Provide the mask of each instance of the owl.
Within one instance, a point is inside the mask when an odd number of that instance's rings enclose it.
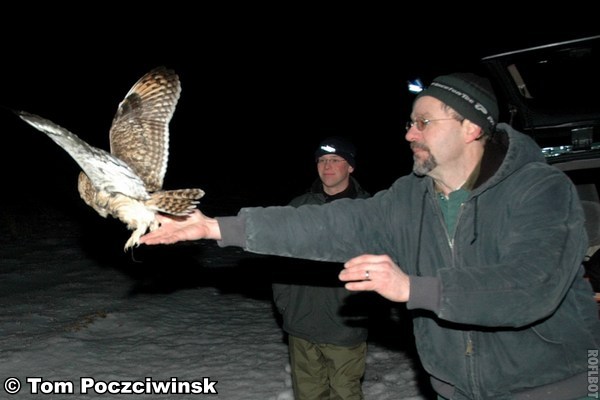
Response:
[[[149,230],[154,230],[160,225],[155,217],[158,212],[178,216],[184,216],[192,212],[204,194],[203,190],[196,188],[172,190],[162,190],[163,181],[167,168],[169,152],[169,125],[181,92],[181,85],[176,72],[160,66],[147,73],[134,84],[118,107],[109,132],[110,152],[90,145],[66,129],[42,117],[23,111],[17,112],[20,118],[48,136],[68,153],[82,169],[78,178],[78,191],[84,202],[105,218],[109,215],[122,221],[132,233],[124,247],[125,251],[139,244],[139,238]]]

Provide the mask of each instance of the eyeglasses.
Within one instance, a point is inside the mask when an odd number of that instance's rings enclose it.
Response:
[[[439,119],[417,119],[416,121],[408,120],[405,127],[407,131],[411,129],[411,128],[415,126],[418,131],[423,131],[430,123],[435,121],[454,120],[459,121],[455,118],[443,118]]]
[[[321,158],[317,159],[317,164],[324,165],[330,164],[337,165],[338,163],[346,161],[345,159],[328,159]]]

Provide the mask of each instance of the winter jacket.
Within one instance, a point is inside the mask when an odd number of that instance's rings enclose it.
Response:
[[[275,304],[282,315],[283,323],[283,329],[288,333],[316,344],[331,344],[341,346],[354,346],[366,341],[368,332],[363,319],[364,313],[360,299],[365,297],[363,293],[349,292],[337,278],[342,266],[338,263],[313,265],[304,260],[301,264],[294,264],[295,273],[284,276],[286,280],[291,280],[295,284],[280,283],[273,283],[273,293]],[[358,183],[355,179],[351,177],[349,187],[344,191],[334,196],[328,196],[323,190],[323,186],[319,178],[315,181],[309,192],[297,197],[290,202],[290,206],[297,207],[309,204],[323,204],[343,198],[366,198],[370,196]],[[300,279],[306,284],[298,285],[293,279]]]
[[[481,164],[479,178],[458,215],[453,235],[449,235],[444,222],[433,180],[413,174],[399,178],[388,190],[379,192],[369,199],[343,200],[320,206],[255,208],[241,209],[238,217],[219,218],[223,245],[238,245],[252,252],[340,262],[362,254],[388,254],[410,277],[410,297],[406,307],[414,311],[414,333],[419,356],[437,392],[451,399],[564,398],[582,397],[587,394],[588,354],[598,351],[600,327],[597,308],[589,282],[584,280],[582,262],[588,245],[583,212],[575,187],[565,174],[546,163],[539,148],[532,139],[504,124],[499,124],[494,140],[487,143]]]

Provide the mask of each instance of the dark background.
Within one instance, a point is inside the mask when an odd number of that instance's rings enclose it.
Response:
[[[358,164],[355,176],[371,193],[388,187],[396,178],[410,172],[413,159],[403,136],[413,97],[407,92],[407,81],[418,77],[426,84],[439,74],[463,71],[481,72],[479,62],[482,56],[594,34],[588,30],[557,31],[555,24],[543,29],[505,29],[456,31],[452,25],[409,27],[401,17],[393,24],[356,10],[351,17],[332,14],[280,12],[278,19],[255,10],[199,15],[197,19],[178,20],[188,11],[158,8],[148,15],[134,15],[119,21],[90,22],[94,10],[85,11],[86,18],[70,20],[68,24],[40,19],[7,31],[0,70],[4,79],[0,93],[0,130],[4,138],[2,162],[4,193],[2,204],[82,204],[75,189],[79,167],[61,148],[40,132],[20,121],[9,109],[27,110],[56,122],[97,147],[108,149],[108,131],[118,104],[136,80],[155,66],[164,65],[177,71],[182,83],[182,94],[171,124],[170,158],[164,188],[202,187],[207,193],[201,204],[210,213],[230,213],[240,206],[284,204],[307,188],[317,175],[312,153],[321,139],[331,135],[347,136],[358,146]]]

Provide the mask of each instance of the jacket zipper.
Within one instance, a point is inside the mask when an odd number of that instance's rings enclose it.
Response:
[[[472,332],[466,332],[466,341],[465,356],[467,357],[467,361],[470,379],[471,383],[470,383],[473,393],[478,392],[477,386],[477,380],[475,368],[475,361],[474,357],[475,353],[472,335]],[[451,241],[450,240],[453,268],[455,263],[455,256],[454,239],[456,231],[457,231],[459,222],[464,211],[465,206],[465,202],[461,203],[459,212],[456,219],[454,232]]]
[[[469,357],[473,355],[473,344],[471,336],[471,332],[467,333],[466,346],[465,356]]]
[[[448,243],[452,253],[452,257],[453,267],[454,265],[455,258],[454,249],[454,239],[458,226],[459,223],[464,210],[464,203],[465,205],[464,201],[459,207],[459,212],[456,218],[456,220],[454,226],[454,230],[452,233],[452,237],[450,237],[450,233],[448,232],[448,228],[444,222],[444,225],[447,236]]]
[[[474,349],[471,332],[466,332],[466,341],[465,356],[468,358],[467,363],[469,366],[469,373],[471,380],[471,386],[475,388],[475,377],[473,361]],[[452,259],[452,266],[454,269],[456,257],[454,245],[456,232],[457,232],[459,223],[464,211],[464,207],[465,203],[463,202],[460,207],[454,226],[454,230],[451,237],[445,222],[444,225],[447,237],[448,243],[450,247]]]

